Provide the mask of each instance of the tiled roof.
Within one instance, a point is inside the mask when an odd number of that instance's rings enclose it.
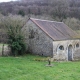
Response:
[[[30,20],[34,23],[41,29],[50,37],[54,40],[65,40],[77,38],[77,33],[75,32],[65,24],[62,22],[53,21],[45,20],[38,19],[30,18]]]

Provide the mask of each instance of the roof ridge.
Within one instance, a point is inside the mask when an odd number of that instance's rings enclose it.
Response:
[[[53,22],[59,23],[63,23],[65,22],[60,22],[56,21],[46,20],[34,18],[29,18],[32,20],[38,20],[42,21]]]

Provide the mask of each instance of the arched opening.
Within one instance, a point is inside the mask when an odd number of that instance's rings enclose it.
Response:
[[[64,48],[61,44],[61,46],[59,46],[59,50],[64,50]]]
[[[68,60],[71,61],[72,61],[72,45],[69,45],[68,48]]]
[[[79,44],[77,42],[76,47],[77,48],[79,48]]]

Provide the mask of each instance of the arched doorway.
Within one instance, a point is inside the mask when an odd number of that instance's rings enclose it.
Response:
[[[69,45],[68,48],[68,60],[71,61],[72,61],[72,53],[73,55],[72,50],[72,45]]]

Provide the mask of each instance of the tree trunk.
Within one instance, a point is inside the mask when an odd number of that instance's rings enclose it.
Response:
[[[2,56],[4,56],[4,44],[3,42],[2,49]]]

